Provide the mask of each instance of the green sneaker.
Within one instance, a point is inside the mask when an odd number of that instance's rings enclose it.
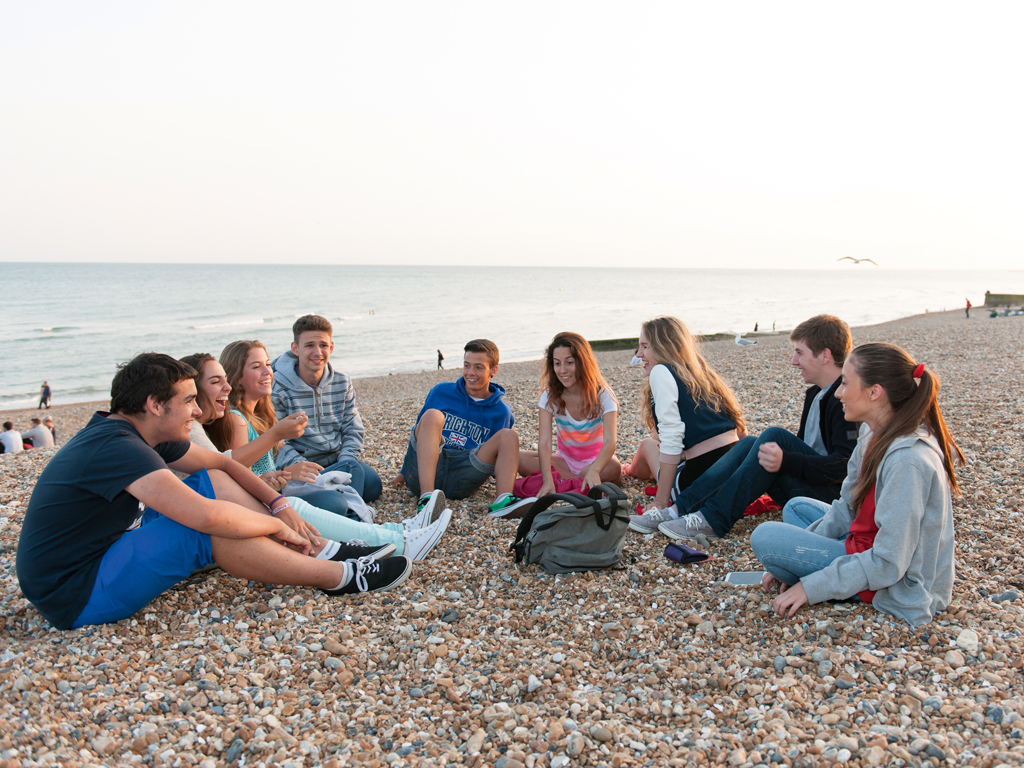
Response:
[[[489,507],[489,516],[498,518],[511,517],[521,517],[525,512],[525,508],[537,500],[536,497],[519,497],[506,493],[498,497]],[[511,514],[517,510],[519,510],[518,514]]]

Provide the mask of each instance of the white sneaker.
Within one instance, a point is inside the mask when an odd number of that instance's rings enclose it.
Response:
[[[660,524],[657,530],[671,538],[677,540],[692,539],[701,534],[710,540],[719,538],[713,528],[707,523],[706,519],[700,511],[695,511],[679,518]]]
[[[659,525],[664,522],[674,520],[668,509],[650,509],[641,515],[630,515],[629,528],[643,534],[653,534],[659,530]]]
[[[435,523],[419,529],[407,530],[405,534],[405,541],[404,556],[414,561],[423,561],[441,539],[450,522],[452,514],[451,509],[445,509]]]
[[[417,514],[413,517],[403,521],[403,525],[406,531],[418,530],[430,526],[438,521],[446,507],[446,499],[444,493],[438,488],[429,494],[429,498],[418,508]]]

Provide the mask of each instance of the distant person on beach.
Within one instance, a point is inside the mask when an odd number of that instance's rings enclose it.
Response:
[[[50,401],[52,392],[48,382],[44,381],[41,387],[40,400],[38,408],[40,409],[45,406],[48,410],[50,407]]]
[[[967,320],[968,319],[970,319],[970,311],[972,307],[972,304],[969,299],[966,299],[966,306],[965,311]]]
[[[366,502],[376,501],[382,491],[382,482],[376,471],[358,458],[363,449],[365,432],[356,403],[354,390],[350,377],[330,366],[329,359],[334,350],[332,325],[327,319],[317,315],[305,315],[294,321],[292,347],[272,362],[274,377],[272,395],[273,408],[279,413],[295,414],[304,412],[308,418],[302,437],[288,439],[278,453],[276,461],[278,468],[284,468],[303,460],[321,465],[324,471],[340,470],[351,474],[353,487]]]
[[[494,342],[482,338],[467,342],[464,349],[463,375],[454,382],[440,382],[430,390],[410,436],[401,472],[390,482],[394,488],[404,483],[419,499],[419,508],[428,503],[436,488],[450,499],[467,499],[493,475],[496,483],[497,497],[488,509],[503,516],[532,502],[534,498],[519,498],[512,493],[519,462],[519,436],[513,428],[515,420],[510,408],[503,400],[505,389],[491,380],[498,370],[499,352]]]
[[[660,523],[673,519],[671,505],[676,494],[686,489],[717,461],[727,454],[746,433],[742,411],[731,389],[704,359],[693,336],[679,318],[663,316],[645,322],[640,330],[638,355],[642,361],[647,382],[641,396],[644,422],[652,432],[652,436],[641,441],[633,461],[622,469],[623,475],[657,480],[657,493],[651,506],[641,515],[631,517],[630,528],[647,533],[655,531]]]
[[[24,595],[58,630],[119,621],[128,617],[196,570],[215,562],[229,574],[256,582],[314,587],[330,595],[386,590],[404,582],[413,565],[407,557],[340,559],[323,558],[325,545],[291,509],[287,501],[234,460],[189,443],[190,425],[201,414],[196,402],[195,370],[166,355],[146,352],[119,367],[111,386],[111,413],[99,412],[51,459],[39,477],[26,510],[17,549],[16,571]],[[220,485],[236,485],[254,499],[254,509],[214,498],[214,477]],[[160,513],[152,523],[141,525],[146,506]],[[187,483],[174,476],[171,469],[191,473]]]
[[[895,344],[869,343],[857,347],[845,362],[838,394],[849,421],[863,423],[840,497],[830,505],[815,499],[795,498],[783,508],[783,522],[766,522],[756,528],[751,537],[752,550],[768,571],[761,584],[768,590],[781,583],[781,592],[772,605],[779,616],[793,616],[802,605],[858,597],[863,601],[914,626],[928,623],[950,603],[954,576],[954,523],[951,495],[959,492],[953,459],[964,465],[964,456],[949,433],[938,405],[939,379]]]
[[[46,415],[43,420],[44,425],[51,433],[53,437],[54,443],[56,443],[57,437],[55,427],[54,428],[52,417],[48,415]]]
[[[747,436],[688,488],[680,493],[670,511],[677,518],[660,524],[657,530],[673,539],[689,539],[701,534],[710,539],[725,536],[742,517],[748,505],[766,492],[780,507],[794,497],[808,497],[829,503],[838,498],[847,470],[847,463],[856,443],[858,425],[847,422],[842,405],[835,395],[841,383],[842,367],[852,346],[850,330],[845,321],[830,315],[819,315],[802,322],[789,334],[794,346],[791,364],[800,370],[805,383],[811,385],[806,391],[797,435],[781,427],[771,427],[756,437]]]
[[[307,496],[289,498],[292,507],[299,516],[313,527],[316,534],[343,544],[348,556],[357,557],[371,555],[378,558],[393,552],[416,561],[425,559],[444,533],[450,520],[451,511],[432,507],[402,523],[373,524],[351,519],[319,507]],[[197,371],[197,401],[202,413],[193,423],[190,435],[191,442],[209,450],[221,452],[237,461],[239,452],[247,457],[251,455],[251,442],[233,452],[230,448],[220,448],[232,444],[233,436],[241,430],[236,422],[237,416],[229,411],[229,395],[232,390],[228,374],[219,362],[210,354],[193,354],[180,359]],[[272,470],[260,476],[273,490],[280,492],[291,477],[291,471]],[[331,493],[341,496],[337,491],[321,491],[320,494]]]
[[[544,479],[537,497],[556,492],[552,469],[556,469],[563,478],[582,478],[586,486],[594,487],[603,482],[619,483],[621,479],[621,467],[615,455],[617,400],[601,373],[590,344],[578,333],[564,332],[557,334],[546,349],[544,366],[540,383],[542,391],[538,414],[538,451],[520,451],[519,473],[525,477],[539,471]],[[558,451],[553,455],[551,449],[553,425],[557,438]]]
[[[443,370],[443,364],[444,357],[439,348],[437,351],[437,370]]]
[[[34,448],[50,448],[54,447],[54,441],[52,433],[44,426],[39,418],[31,418],[32,427],[22,434],[23,441],[27,438],[31,443]]]
[[[21,433],[14,429],[14,425],[10,420],[3,423],[4,432],[0,433],[0,443],[3,447],[3,452],[7,454],[21,453],[24,449]]]

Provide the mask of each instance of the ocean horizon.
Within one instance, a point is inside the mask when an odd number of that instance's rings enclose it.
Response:
[[[921,313],[963,308],[966,297],[979,306],[987,289],[995,293],[1024,293],[1024,271],[888,270],[865,265],[820,270],[672,269],[441,266],[5,263],[0,264],[7,298],[6,320],[0,332],[4,363],[0,384],[0,411],[35,406],[42,381],[50,382],[54,405],[105,399],[116,365],[143,351],[160,351],[179,357],[196,351],[218,355],[225,344],[241,338],[262,340],[273,358],[288,348],[293,320],[306,313],[324,314],[335,326],[332,365],[354,377],[434,369],[439,348],[449,368],[459,366],[463,344],[471,338],[490,338],[498,344],[503,361],[537,359],[555,333],[571,329],[591,340],[637,336],[641,321],[662,314],[676,314],[697,334],[730,333],[789,329],[805,318],[826,311],[857,327]]]

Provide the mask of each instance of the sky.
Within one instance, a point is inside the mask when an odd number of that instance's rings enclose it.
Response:
[[[883,268],[1019,268],[1024,261],[1024,103],[1020,98],[1022,3],[409,2],[349,3],[174,2],[0,2],[0,261],[563,265],[613,267],[858,268],[840,257],[871,258]]]

